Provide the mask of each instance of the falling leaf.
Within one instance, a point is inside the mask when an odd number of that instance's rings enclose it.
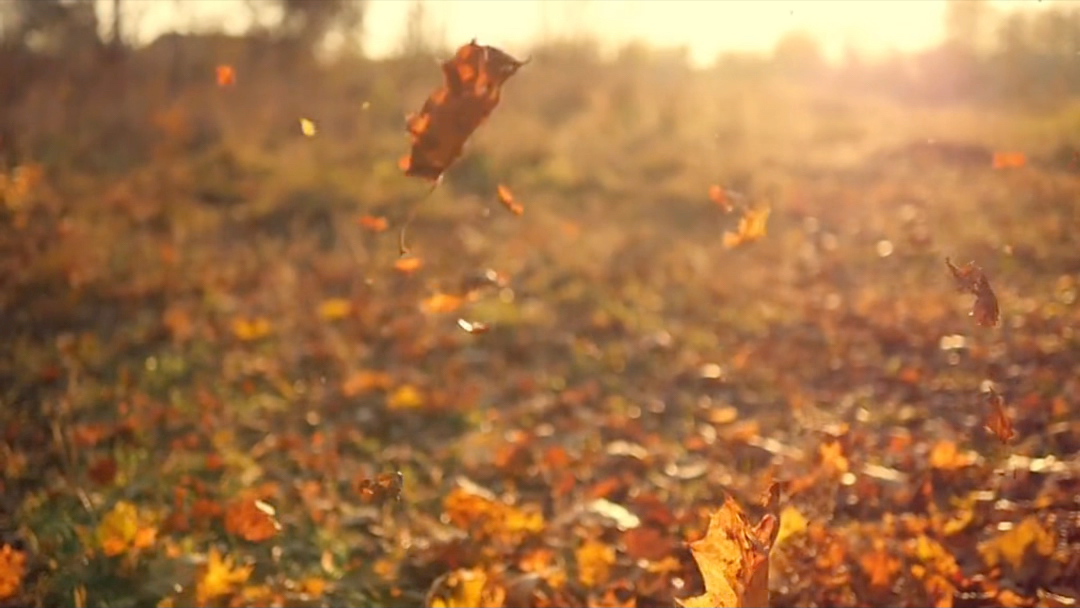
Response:
[[[0,601],[14,596],[21,587],[26,571],[26,556],[24,552],[15,549],[9,545],[5,544],[0,547]]]
[[[992,165],[993,169],[997,170],[1013,168],[1023,168],[1026,164],[1026,158],[1025,154],[1018,152],[994,152],[992,160]]]
[[[387,407],[393,410],[419,408],[424,402],[423,396],[417,388],[411,385],[407,384],[399,387],[387,398]]]
[[[113,507],[102,519],[95,531],[96,538],[104,554],[111,557],[121,555],[131,550],[145,549],[153,545],[156,538],[156,528],[152,527],[140,515],[136,506],[128,501],[119,501]]]
[[[388,227],[388,222],[386,218],[380,216],[362,215],[356,220],[358,225],[364,229],[376,233],[385,231]],[[407,258],[410,259],[417,259],[415,258]],[[402,258],[397,261],[402,261]]]
[[[341,319],[346,317],[352,312],[352,306],[349,300],[342,298],[330,298],[321,302],[318,308],[318,313],[321,318],[327,321],[332,321]]]
[[[775,516],[768,514],[756,526],[751,525],[740,506],[732,497],[728,496],[723,506],[712,514],[705,537],[690,544],[691,552],[703,577],[705,594],[676,602],[681,606],[691,608],[732,608],[769,606],[768,580],[769,554],[780,529]]]
[[[760,240],[766,235],[766,224],[771,211],[767,206],[757,209],[749,208],[745,210],[739,222],[737,232],[726,231],[723,236],[723,246],[729,249]]]
[[[253,570],[253,566],[235,566],[233,557],[223,557],[216,548],[211,548],[206,565],[201,575],[196,582],[196,598],[199,606],[205,606],[223,597],[235,593],[238,587],[247,582]]]
[[[300,118],[299,121],[301,132],[304,136],[312,137],[317,134],[317,129],[315,124],[312,120],[305,118]]]
[[[615,549],[609,545],[598,540],[588,539],[574,552],[578,569],[578,577],[582,584],[588,587],[594,587],[603,584],[609,579],[611,567],[615,563],[616,555]]]
[[[409,116],[406,127],[412,138],[411,154],[402,158],[400,164],[406,175],[436,181],[461,154],[466,140],[496,107],[500,99],[502,85],[525,64],[495,47],[478,45],[475,40],[459,48],[453,58],[441,64],[445,83],[427,99],[419,113]]]
[[[708,195],[710,200],[724,211],[730,213],[734,208],[731,198],[728,196],[726,191],[720,185],[711,185],[708,190]]]
[[[1047,559],[1054,553],[1056,542],[1055,534],[1049,530],[1034,516],[1029,516],[999,535],[978,545],[978,550],[987,565],[992,568],[1002,563],[1006,563],[1014,569],[1021,569],[1029,552],[1034,556]]]
[[[240,317],[235,319],[232,324],[232,330],[234,335],[242,341],[253,341],[264,337],[270,334],[272,327],[270,321],[263,317],[257,317],[252,319]]]
[[[970,315],[975,319],[976,324],[986,327],[994,327],[998,325],[1000,317],[999,305],[996,296],[991,287],[989,282],[982,269],[969,262],[962,267],[955,266],[950,259],[946,258],[946,263],[952,274],[959,290],[970,293],[976,296]]]
[[[497,185],[497,197],[500,203],[515,215],[523,215],[524,209],[522,205],[517,203],[512,193],[509,188],[501,184]]]
[[[361,478],[356,485],[356,491],[365,502],[385,502],[391,499],[400,500],[404,478],[402,471],[397,472],[380,474],[374,478]]]
[[[218,87],[225,87],[235,84],[235,70],[231,65],[221,64],[216,67],[216,79]]]
[[[489,326],[487,324],[480,322],[472,322],[459,318],[457,321],[458,326],[463,330],[471,334],[480,334],[485,333],[489,330]]]
[[[421,304],[421,309],[425,312],[431,314],[450,313],[459,309],[465,301],[462,297],[441,293],[436,293],[425,299]]]
[[[226,508],[224,523],[226,532],[250,542],[262,542],[276,536],[281,527],[275,516],[275,510],[265,502],[249,498],[243,498],[233,502]]]
[[[410,275],[414,273],[422,267],[423,263],[419,257],[412,256],[398,258],[394,264],[394,269],[403,274]]]
[[[995,390],[991,389],[987,395],[987,403],[990,408],[987,418],[986,425],[986,429],[992,433],[1003,443],[1008,443],[1015,435],[1012,422],[1005,409],[1004,400]]]

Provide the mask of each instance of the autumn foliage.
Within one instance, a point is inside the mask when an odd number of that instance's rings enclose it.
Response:
[[[542,50],[501,102],[502,88],[524,63],[475,41],[446,54],[441,85],[407,121],[411,148],[403,163],[401,119],[439,75],[428,56],[297,67],[284,58],[227,46],[156,61],[153,48],[96,78],[33,93],[15,121],[32,144],[0,159],[0,519],[0,606],[528,606],[532,607],[777,606],[1075,606],[1080,599],[1078,367],[1077,174],[1050,159],[1050,128],[1018,137],[1031,119],[983,108],[969,117],[987,143],[970,145],[957,108],[890,106],[730,66],[693,70],[677,57],[630,51],[608,61],[568,44]],[[388,234],[416,198],[417,177],[431,184],[415,252],[402,256]],[[497,123],[476,132],[498,105]]]

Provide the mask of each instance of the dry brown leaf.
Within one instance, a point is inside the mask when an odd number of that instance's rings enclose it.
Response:
[[[981,268],[970,262],[961,267],[956,266],[946,257],[946,263],[954,278],[958,289],[976,296],[970,315],[974,318],[976,324],[985,327],[994,327],[998,325],[1000,318],[999,304],[987,278]]]
[[[461,154],[466,140],[496,107],[500,99],[502,85],[525,64],[495,47],[478,45],[475,40],[459,48],[452,59],[441,64],[445,83],[426,100],[419,113],[411,115],[407,121],[407,128],[412,138],[412,147],[409,155],[401,159],[400,165],[406,175],[436,181]]]
[[[990,411],[987,416],[986,428],[991,432],[1003,443],[1008,443],[1015,435],[1012,422],[1005,409],[1003,397],[991,388],[987,396],[987,401]]]
[[[689,545],[704,580],[705,594],[677,601],[680,606],[691,608],[733,608],[769,606],[768,578],[769,570],[769,554],[779,531],[778,517],[772,513],[767,514],[757,525],[751,525],[738,503],[730,495],[722,507],[712,514],[705,537]],[[771,502],[775,503],[778,495],[775,486],[770,489]],[[771,504],[773,511],[777,505]]]

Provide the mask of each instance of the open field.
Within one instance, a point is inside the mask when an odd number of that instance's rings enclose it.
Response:
[[[601,63],[555,55],[538,57],[507,84],[500,105],[417,216],[408,236],[414,262],[399,261],[396,229],[427,186],[400,174],[396,161],[409,148],[402,121],[440,81],[437,64],[406,60],[288,71],[224,54],[195,60],[170,85],[148,49],[143,62],[79,85],[42,86],[17,111],[25,170],[8,172],[0,223],[0,541],[0,606],[411,605],[433,605],[662,606],[701,592],[702,579],[687,547],[729,493],[750,506],[774,478],[787,483],[780,538],[771,555],[773,606],[1071,606],[1080,598],[1080,171],[1064,138],[1080,129],[1080,111],[1068,104],[1040,113],[1014,109],[909,105],[771,78],[691,71],[662,54]],[[977,327],[944,258],[981,265],[1001,302],[1000,326]],[[735,249],[722,244],[739,219],[709,200],[714,183],[771,209],[765,238]],[[1005,446],[985,428],[990,385],[1003,396],[1016,436]],[[495,198],[498,183],[513,190],[525,214],[509,214]],[[1025,166],[994,169],[993,152],[1023,152]],[[236,64],[236,83],[216,86],[214,64]],[[300,117],[317,125],[313,137],[300,133]]]

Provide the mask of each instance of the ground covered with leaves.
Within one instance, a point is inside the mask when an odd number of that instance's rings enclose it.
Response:
[[[404,175],[397,162],[410,145],[402,121],[442,79],[431,63],[386,62],[309,75],[309,86],[278,82],[271,73],[203,67],[180,96],[134,89],[93,109],[85,129],[134,121],[146,142],[136,162],[58,119],[31,133],[42,145],[3,177],[0,239],[0,400],[0,605],[671,606],[708,588],[707,548],[690,551],[730,496],[754,522],[775,513],[766,563],[772,606],[1073,606],[1080,597],[1080,306],[1080,173],[1056,152],[1061,131],[1020,110],[898,107],[877,99],[844,99],[773,80],[723,78],[645,57],[604,63],[539,56],[506,84],[499,105],[418,212],[402,258],[395,233],[428,185]],[[50,112],[45,92],[25,112]]]

